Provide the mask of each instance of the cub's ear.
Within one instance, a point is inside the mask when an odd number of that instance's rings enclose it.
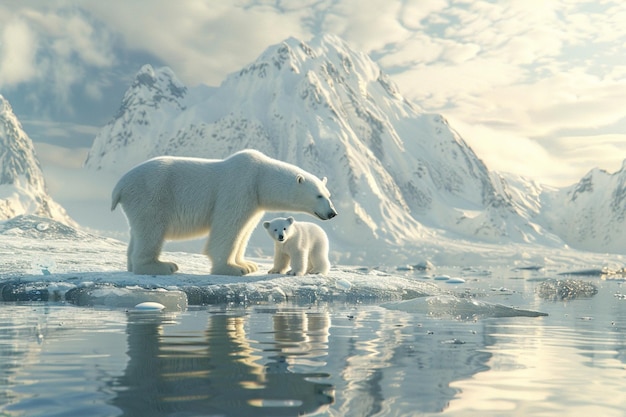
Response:
[[[290,217],[287,218],[287,220],[289,224],[293,224],[295,220],[294,218],[290,216]]]
[[[326,185],[327,181],[327,177],[323,177],[322,180],[321,180],[324,185]]]
[[[268,229],[270,225],[270,222],[268,221],[267,221],[263,222],[263,224],[264,228]]]
[[[299,183],[300,184],[305,182],[305,179],[303,175],[299,174],[298,174],[296,178],[297,183]]]

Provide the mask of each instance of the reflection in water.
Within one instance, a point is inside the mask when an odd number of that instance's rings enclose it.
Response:
[[[335,407],[339,409],[342,415],[369,416],[389,413],[390,406],[396,409],[424,413],[438,413],[445,409],[458,391],[449,386],[453,381],[469,377],[479,372],[488,370],[486,364],[492,355],[483,350],[485,341],[481,334],[482,323],[447,322],[429,320],[424,323],[416,323],[413,316],[383,309],[371,309],[360,312],[356,318],[348,320],[346,326],[335,323],[330,352],[332,369],[340,369],[342,381],[335,383],[338,392],[342,394],[337,396]]]
[[[293,416],[304,414],[331,416],[375,416],[424,415],[479,416],[575,415],[623,416],[626,360],[626,301],[613,297],[623,284],[606,283],[594,298],[564,303],[534,298],[530,288],[508,303],[550,313],[544,318],[514,318],[467,321],[440,319],[367,305],[271,305],[221,310],[193,309],[176,315],[127,313],[118,309],[85,308],[62,306],[0,304],[0,415],[37,417],[54,415],[91,416]]]
[[[198,338],[195,332],[166,335],[158,315],[147,318],[130,316],[127,329],[129,361],[125,373],[115,383],[118,393],[112,404],[123,410],[124,416],[165,416],[175,414],[249,416],[288,416],[309,413],[333,402],[332,385],[313,381],[328,375],[290,371],[288,363],[297,352],[290,352],[301,342],[308,342],[317,338],[319,324],[323,325],[323,332],[328,332],[329,320],[321,321],[299,314],[277,314],[274,321],[275,347],[271,361],[263,363],[262,352],[253,346],[245,331],[246,315],[208,314],[208,324],[203,338]]]

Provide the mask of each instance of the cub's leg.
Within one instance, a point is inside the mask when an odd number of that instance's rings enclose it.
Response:
[[[282,252],[277,248],[275,246],[274,266],[267,272],[270,274],[276,273],[280,274],[284,274],[288,270],[290,262],[290,258],[288,254]]]

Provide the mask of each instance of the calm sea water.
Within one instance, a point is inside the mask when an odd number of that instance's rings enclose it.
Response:
[[[466,284],[442,287],[489,301],[549,313],[547,317],[492,318],[468,320],[388,310],[378,305],[344,304],[228,306],[196,307],[180,313],[143,313],[49,303],[0,304],[0,416],[288,416],[307,415],[330,416],[625,416],[626,410],[626,285],[618,281],[603,281],[598,278],[580,278],[598,285],[598,293],[594,297],[564,301],[544,300],[535,293],[542,278],[524,274],[465,275]]]

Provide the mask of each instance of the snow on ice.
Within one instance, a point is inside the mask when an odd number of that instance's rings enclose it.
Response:
[[[381,303],[385,307],[413,313],[419,312],[435,316],[449,316],[462,319],[487,317],[542,316],[541,312],[529,311],[455,295],[438,284],[437,278],[443,277],[460,285],[467,285],[458,277],[422,270],[416,275],[414,271],[398,272],[395,267],[333,266],[328,276],[311,275],[297,277],[266,273],[272,266],[271,258],[255,259],[260,265],[260,272],[242,277],[216,276],[207,274],[209,261],[205,256],[180,252],[167,252],[162,255],[177,262],[181,268],[180,272],[172,276],[140,276],[125,271],[126,244],[112,239],[99,237],[51,220],[34,216],[20,216],[0,223],[0,236],[3,244],[0,248],[0,301],[50,301],[69,302],[80,305],[101,305],[114,308],[134,309],[140,303],[159,303],[168,311],[185,310],[188,305],[219,304],[243,305],[292,302],[301,303],[334,302],[363,303]],[[566,260],[563,266],[594,263],[599,260],[591,255],[586,259],[563,258],[563,254],[555,253],[555,259]],[[450,246],[445,249],[452,254],[459,254],[461,247]],[[571,285],[567,288],[571,297],[576,290],[576,286]],[[582,291],[590,292],[589,287],[580,287]]]

